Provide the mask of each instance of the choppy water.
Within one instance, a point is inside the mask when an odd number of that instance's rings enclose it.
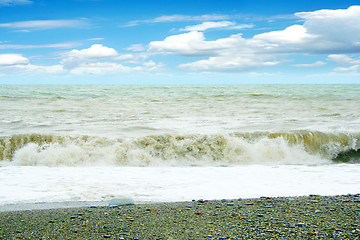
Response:
[[[79,178],[71,190],[62,189],[66,194],[62,197],[51,195],[54,188],[50,185],[42,191],[49,193],[51,201],[64,200],[96,200],[113,195],[112,190],[96,192],[104,182],[118,187],[115,194],[125,193],[141,200],[188,200],[194,197],[194,191],[184,194],[187,182],[183,180],[183,170],[206,176],[206,184],[215,184],[214,180],[207,175],[209,170],[231,175],[237,186],[244,186],[244,180],[239,178],[235,172],[241,173],[251,166],[262,172],[272,172],[276,168],[288,169],[280,174],[306,175],[309,167],[323,173],[338,174],[345,179],[351,178],[341,190],[357,188],[359,182],[352,179],[360,174],[360,85],[259,85],[159,86],[125,85],[103,86],[0,86],[0,188],[9,191],[8,184],[12,186],[14,197],[0,197],[0,203],[40,201],[35,190],[29,190],[29,197],[22,197],[20,193],[25,191],[24,186],[17,182],[15,172],[22,172],[23,177],[28,174],[26,183],[32,189],[46,178],[51,182],[66,183],[66,174],[61,178],[50,173],[57,168],[64,172],[78,171]],[[99,167],[108,174],[128,169],[128,179],[113,178],[113,182],[97,177],[98,181],[94,183],[94,191],[88,191],[88,172],[94,174]],[[155,186],[148,186],[149,172],[156,171],[163,181],[173,182],[172,186],[155,185],[165,191],[164,197],[152,196]],[[130,191],[133,181],[139,180],[138,172],[142,172],[142,192]],[[203,186],[204,191],[196,190],[202,198],[219,196]],[[247,183],[259,190],[259,196],[269,191],[259,185],[261,180]],[[281,188],[280,194],[294,194],[292,189],[277,183],[272,188]],[[235,192],[229,197],[250,196],[257,195]],[[324,185],[335,186],[329,174]],[[175,186],[183,186],[184,190],[170,191]],[[304,180],[304,184],[310,188],[314,182]],[[39,171],[44,178],[39,178],[32,176]],[[331,187],[327,194],[340,192]],[[296,172],[292,171],[289,165],[296,166]],[[221,178],[215,178],[217,184],[221,184]],[[316,193],[315,189],[304,193]],[[328,189],[319,182],[323,189]],[[217,190],[224,195],[229,195]]]

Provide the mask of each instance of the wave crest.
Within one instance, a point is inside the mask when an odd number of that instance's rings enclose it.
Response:
[[[0,165],[13,165],[30,166],[34,165],[55,166],[111,165],[118,166],[220,166],[251,164],[320,164],[334,162],[359,162],[360,134],[334,134],[306,131],[298,131],[291,133],[269,133],[265,132],[247,133],[238,133],[223,135],[171,135],[149,136],[133,139],[121,139],[113,140],[104,138],[85,136],[63,136],[32,134],[26,135],[16,135],[0,138]]]

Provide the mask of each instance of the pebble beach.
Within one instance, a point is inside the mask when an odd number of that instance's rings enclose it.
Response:
[[[266,197],[255,199],[213,200],[209,201],[201,199],[185,202],[145,204],[140,204],[112,207],[96,206],[77,208],[69,208],[0,212],[0,239],[360,239],[360,193],[355,195],[323,196],[314,195],[299,197],[278,197],[274,198]]]

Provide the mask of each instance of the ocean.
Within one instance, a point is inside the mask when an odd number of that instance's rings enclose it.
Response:
[[[0,85],[0,205],[46,202],[87,201],[103,201],[120,196],[132,197],[136,202],[163,202],[199,199],[248,198],[266,196],[299,196],[312,194],[329,195],[360,193],[360,85],[33,85],[29,86]]]

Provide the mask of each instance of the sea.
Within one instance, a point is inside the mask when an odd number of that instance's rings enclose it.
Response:
[[[136,202],[163,202],[190,201],[194,199],[227,199],[286,196],[355,194],[360,192],[360,85],[25,85],[0,85],[0,206],[15,204],[88,201],[107,201],[113,198],[125,196],[132,198]]]

